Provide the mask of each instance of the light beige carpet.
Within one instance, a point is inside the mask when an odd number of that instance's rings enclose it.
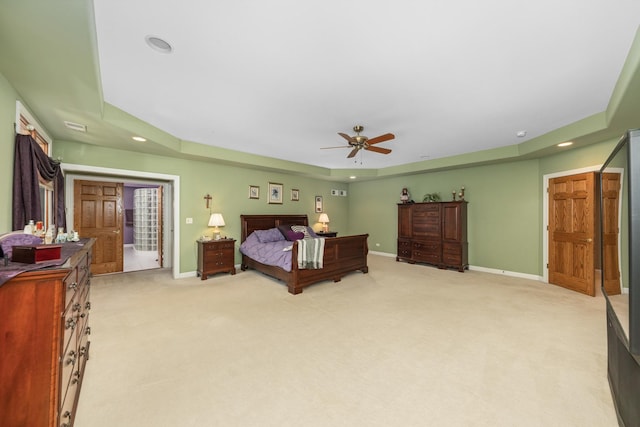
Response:
[[[606,377],[605,301],[601,296],[592,298],[543,283],[472,271],[462,273],[396,262],[394,258],[369,255],[370,274],[352,273],[339,283],[325,282],[307,288],[298,296],[290,295],[283,284],[253,271],[229,275],[217,275],[203,282],[198,278],[172,280],[169,272],[161,270],[98,277],[92,278],[91,348],[76,418],[76,427],[149,426],[616,426],[617,421]]]

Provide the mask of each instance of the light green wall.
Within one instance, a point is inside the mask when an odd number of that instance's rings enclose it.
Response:
[[[439,192],[443,200],[451,200],[453,190],[465,185],[465,198],[468,202],[468,223],[469,261],[471,265],[538,275],[540,271],[539,239],[540,215],[538,192],[538,161],[532,160],[497,165],[474,167],[350,184],[349,194],[350,232],[370,232],[369,246],[372,250],[396,254],[397,220],[397,205],[402,187],[407,187],[416,203],[422,200],[425,193]]]
[[[209,193],[212,197],[211,210],[223,213],[226,225],[221,231],[223,235],[240,239],[240,214],[307,214],[314,229],[318,230],[322,227],[317,221],[319,215],[314,210],[315,195],[323,196],[324,211],[328,213],[331,221],[330,228],[346,235],[348,222],[348,198],[331,196],[331,189],[347,189],[346,185],[292,175],[217,164],[216,163],[172,158],[111,149],[66,141],[56,141],[54,148],[54,157],[62,157],[64,163],[174,175],[180,176],[180,236],[176,236],[180,245],[180,273],[196,270],[196,239],[211,232],[206,225],[209,217],[209,211],[206,207],[204,196]],[[284,185],[283,204],[267,204],[267,188],[269,182],[280,183]],[[260,186],[260,199],[248,199],[249,184]],[[290,192],[293,187],[299,190],[300,201],[291,201]],[[193,218],[193,225],[186,224],[186,218]],[[241,260],[236,251],[236,264]]]
[[[581,148],[562,150],[556,155],[544,157],[540,159],[540,172],[541,176],[559,172],[593,166],[600,166],[604,163],[611,152],[616,145],[619,139],[613,139],[597,144],[591,145]]]
[[[4,202],[0,204],[0,234],[7,231],[11,230],[12,224],[11,204],[12,198],[13,172],[15,131],[14,125],[15,119],[17,94],[13,88],[1,73],[0,75],[0,148],[3,154],[0,157],[0,199]]]

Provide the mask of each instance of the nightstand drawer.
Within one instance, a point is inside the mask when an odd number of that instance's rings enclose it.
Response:
[[[204,249],[205,253],[218,252],[224,250],[229,250],[233,251],[235,244],[234,246],[235,241],[230,241],[224,240],[226,241],[214,241],[204,242]]]

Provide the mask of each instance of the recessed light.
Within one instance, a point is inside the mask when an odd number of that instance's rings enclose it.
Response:
[[[522,138],[526,136],[527,135],[527,131],[525,130],[520,130],[522,131],[518,131],[516,134],[517,137]]]
[[[172,46],[167,42],[161,38],[154,36],[149,35],[145,37],[145,40],[150,47],[155,50],[162,53],[172,53]]]
[[[133,136],[132,139],[139,142],[143,142],[148,141],[144,138],[139,136]]]
[[[569,146],[573,144],[573,142],[569,141],[567,142],[565,142],[557,144],[558,147],[564,147]]]
[[[351,176],[348,178],[352,179],[356,179],[356,176]]]

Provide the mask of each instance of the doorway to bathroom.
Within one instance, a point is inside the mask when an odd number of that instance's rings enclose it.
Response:
[[[179,215],[179,204],[175,201],[179,199],[180,177],[175,175],[81,165],[71,164],[62,164],[65,175],[65,202],[67,214],[67,227],[71,230],[78,227],[74,222],[74,212],[76,204],[81,203],[75,196],[74,186],[77,180],[97,181],[117,183],[122,183],[121,201],[119,207],[121,214],[114,216],[120,220],[120,237],[124,236],[125,222],[124,186],[161,188],[161,195],[158,201],[158,215],[160,219],[158,233],[158,256],[153,255],[137,253],[135,258],[127,257],[132,260],[132,266],[128,267],[128,271],[134,271],[138,269],[162,268],[171,270],[173,278],[181,278],[179,270],[180,258],[179,243],[175,236],[179,234],[180,226],[178,221]],[[124,247],[124,238],[119,245],[115,245],[110,255],[115,255],[118,250],[123,261],[125,252],[129,253],[130,249]],[[124,272],[124,262],[121,261],[120,268],[109,273]],[[162,267],[155,267],[156,258]],[[110,231],[112,235],[117,236],[117,232]],[[114,209],[118,209],[118,205],[114,205]]]
[[[123,202],[124,210],[123,245],[123,272],[145,270],[163,267],[162,237],[163,233],[162,212],[163,187],[152,184],[147,185],[132,183],[124,183],[124,193]]]

